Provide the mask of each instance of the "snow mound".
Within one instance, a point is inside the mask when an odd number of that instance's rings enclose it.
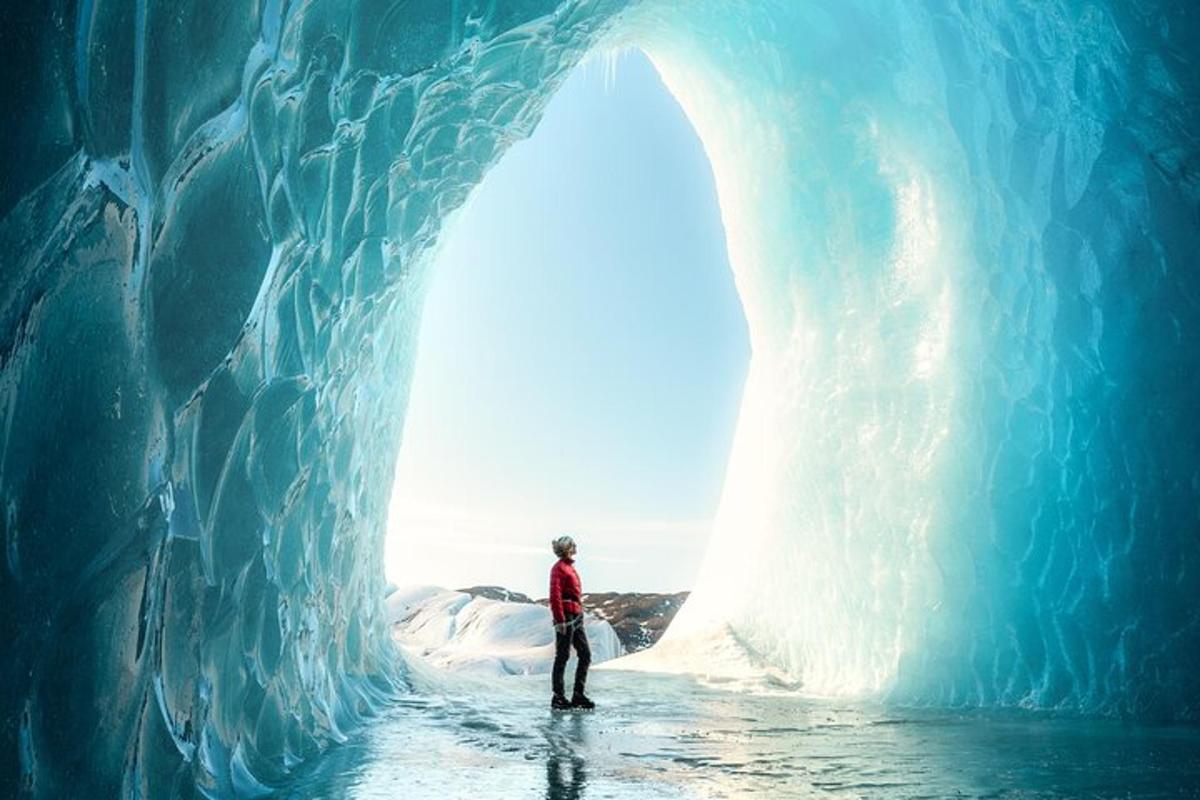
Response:
[[[393,638],[409,658],[420,658],[439,668],[479,675],[531,675],[549,673],[554,657],[554,635],[550,610],[539,604],[502,601],[434,587],[405,587],[389,596],[387,605]],[[625,650],[609,622],[587,614],[585,624],[594,664],[624,655]],[[567,670],[568,679],[572,673],[575,659],[573,651]]]

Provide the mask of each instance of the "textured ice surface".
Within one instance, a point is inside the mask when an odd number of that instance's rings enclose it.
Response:
[[[4,648],[0,777],[38,797],[91,796],[252,793],[354,726],[404,683],[382,613],[382,534],[414,347],[422,261],[445,215],[457,206],[509,140],[528,133],[548,92],[588,46],[606,17],[604,2],[552,13],[553,3],[119,2],[4,6],[0,29],[14,60],[6,69],[4,108],[21,110],[3,129],[4,173],[0,177],[0,417],[4,424],[0,487],[4,549],[0,626]]]
[[[926,703],[1011,704],[1197,718],[1200,494],[1197,165],[1197,12],[1189,2],[668,2],[492,2],[60,0],[2,6],[4,124],[0,131],[0,522],[4,548],[0,582],[0,780],[36,797],[253,793],[349,730],[403,684],[382,614],[381,535],[415,345],[424,267],[442,224],[513,138],[527,134],[556,83],[588,49],[629,43],[646,49],[684,105],[711,157],[754,353],[724,500],[705,575],[679,619],[678,640],[716,625],[817,693],[873,693]]]
[[[885,692],[895,699],[943,704],[1006,704],[1194,718],[1200,714],[1200,680],[1191,665],[1200,649],[1200,617],[1193,599],[1200,584],[1200,340],[1197,177],[1198,76],[1188,39],[1199,31],[1193,4],[922,3],[798,4],[790,12],[697,11],[685,26],[669,24],[648,50],[688,112],[712,158],[737,283],[745,306],[753,354],[717,528],[700,581],[668,638],[728,625],[739,640],[820,694]],[[721,30],[722,47],[687,31]]]

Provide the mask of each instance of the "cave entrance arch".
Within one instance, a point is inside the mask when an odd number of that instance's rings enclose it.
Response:
[[[945,224],[949,209],[964,196],[954,130],[943,115],[923,127],[876,104],[847,100],[890,78],[873,63],[842,63],[844,48],[860,48],[860,20],[821,9],[797,10],[785,37],[772,14],[707,7],[694,16],[648,2],[627,10],[589,47],[636,46],[648,55],[698,135],[711,162],[730,258],[753,352],[719,509],[696,589],[670,631],[654,667],[704,672],[744,669],[746,663],[714,664],[710,653],[738,651],[798,679],[809,691],[841,695],[869,694],[894,686],[904,654],[926,651],[927,620],[960,585],[946,573],[967,563],[954,556],[939,563],[934,554],[948,530],[938,488],[952,471],[978,467],[951,434],[961,412],[963,352],[950,353],[961,297],[980,287],[952,279],[956,259],[962,259],[963,227]],[[874,21],[871,34],[886,37],[886,24]]]
[[[570,530],[581,543],[587,590],[673,594],[692,587],[715,512],[749,353],[744,319],[725,253],[724,235],[707,158],[688,121],[641,50],[604,51],[575,68],[553,95],[530,139],[514,144],[444,227],[433,262],[391,504],[386,557],[390,584],[434,584],[450,589],[495,584],[535,598],[544,597],[550,538]],[[627,649],[645,647],[645,640],[630,634]]]

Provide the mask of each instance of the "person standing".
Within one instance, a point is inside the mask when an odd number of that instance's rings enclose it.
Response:
[[[552,709],[578,708],[591,709],[596,706],[584,693],[587,673],[591,658],[590,649],[584,626],[581,581],[574,564],[577,548],[572,536],[562,536],[552,541],[552,549],[558,560],[551,569],[549,600],[555,631],[555,657],[552,670]],[[572,699],[568,701],[564,693],[564,672],[572,645],[576,650],[577,660]]]

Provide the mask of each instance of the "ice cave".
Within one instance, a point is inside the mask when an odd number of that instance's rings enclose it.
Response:
[[[385,716],[395,753],[421,746],[424,721],[447,713],[428,689],[433,678],[398,657],[383,625],[383,533],[431,254],[443,225],[513,142],[530,135],[554,90],[583,57],[629,46],[644,50],[686,112],[711,160],[732,267],[753,351],[713,538],[694,593],[640,670],[712,674],[712,714],[737,702],[718,688],[724,655],[734,646],[805,700],[808,718],[843,721],[905,708],[905,721],[953,709],[956,734],[926,756],[951,772],[971,745],[1003,757],[1014,745],[979,739],[993,723],[1049,731],[1067,719],[1110,728],[1110,750],[1075,749],[1124,776],[1089,786],[1094,795],[1199,791],[1200,591],[1200,145],[1200,8],[1185,0],[760,0],[421,0],[53,1],[0,8],[5,107],[0,184],[0,519],[4,548],[0,582],[0,795],[27,797],[267,797],[315,763],[337,764]],[[690,776],[660,791],[652,768],[638,797],[740,797],[757,777],[745,763],[674,753],[671,768]],[[542,797],[571,797],[628,773],[551,745],[539,770]],[[844,742],[840,721],[821,741],[853,748],[876,736],[861,765],[895,754],[904,726],[863,724]],[[792,760],[768,796],[837,794]],[[454,725],[506,754],[504,713],[482,720],[464,713]],[[528,796],[515,763],[512,781],[476,796]],[[877,783],[840,783],[849,796],[890,796]],[[1082,785],[1048,782],[1039,796],[1078,796]],[[764,737],[796,721],[773,705]],[[411,774],[428,777],[438,764],[412,762]],[[712,767],[725,783],[692,784]],[[1166,755],[1166,772],[1137,762]]]

